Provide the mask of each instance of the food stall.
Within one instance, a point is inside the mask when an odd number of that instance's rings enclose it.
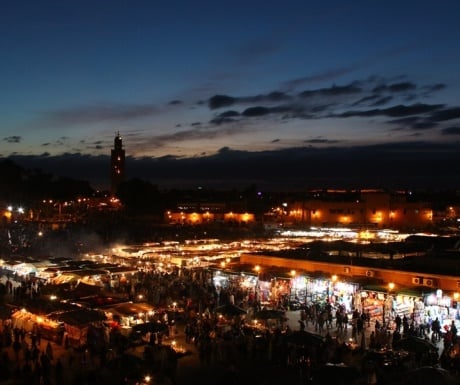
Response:
[[[71,346],[76,347],[85,346],[88,342],[87,336],[88,332],[91,327],[102,327],[102,322],[106,320],[106,316],[103,312],[82,308],[61,312],[52,313],[48,316],[58,322],[62,323],[63,327],[63,331],[61,341],[56,342],[62,342],[67,346]]]
[[[153,320],[154,312],[154,307],[144,302],[122,302],[101,308],[104,312],[111,325],[116,325],[120,330],[122,334],[128,336],[132,331],[132,327],[139,324],[147,323]]]
[[[64,333],[64,324],[58,320],[52,318],[48,316],[41,315],[28,311],[24,307],[14,312],[11,316],[13,329],[14,328],[24,329],[27,333],[33,333],[37,334],[40,333],[40,336],[46,339],[59,343],[62,341],[62,337]]]

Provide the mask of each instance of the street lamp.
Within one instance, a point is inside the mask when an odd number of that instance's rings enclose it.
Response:
[[[329,302],[331,302],[334,291],[335,285],[338,279],[338,276],[334,274],[335,275],[332,275],[327,288],[328,292],[328,294],[327,292]]]
[[[392,305],[391,292],[394,290],[395,286],[394,282],[389,282],[388,285],[387,292],[387,296],[385,300],[385,302],[383,306],[383,324],[385,325],[386,314],[388,314],[388,321],[390,321],[391,313],[393,307]]]
[[[254,268],[254,269],[257,274],[257,279],[259,280],[260,269],[261,269],[259,265],[256,265]]]
[[[294,269],[290,271],[291,278],[290,291],[290,299],[288,300],[291,300],[293,296],[293,289],[294,291],[294,300],[297,296],[297,292],[295,279],[296,277],[296,269],[295,271]]]

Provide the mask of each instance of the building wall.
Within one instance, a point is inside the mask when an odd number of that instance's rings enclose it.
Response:
[[[255,222],[255,218],[254,214],[250,213],[236,213],[232,212],[224,213],[218,213],[206,212],[202,213],[196,212],[177,212],[167,211],[165,214],[165,222],[172,224],[181,224],[196,225],[216,222],[221,221],[219,222],[232,223],[247,224]]]
[[[433,211],[427,203],[415,202],[408,202],[400,197],[393,197],[389,194],[385,193],[369,193],[362,194],[360,198],[354,201],[345,201],[337,200],[331,201],[314,199],[303,202],[294,202],[290,205],[286,219],[288,221],[296,223],[304,223],[311,226],[361,226],[381,228],[402,228],[406,227],[425,228],[433,224]]]
[[[367,278],[382,282],[384,286],[391,282],[395,284],[394,290],[405,288],[418,288],[427,292],[433,291],[438,289],[451,292],[460,292],[460,277],[455,275],[423,274],[415,272],[385,269],[372,268],[345,264],[339,264],[314,261],[280,258],[255,254],[242,254],[239,261],[243,264],[259,265],[262,270],[264,266],[271,267],[269,266],[285,267],[287,272],[294,270],[299,273],[303,272],[313,274],[321,273],[325,276],[337,275],[341,279],[353,282],[360,281]]]

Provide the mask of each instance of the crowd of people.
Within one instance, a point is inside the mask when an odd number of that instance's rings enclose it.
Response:
[[[306,383],[314,371],[327,363],[358,365],[362,354],[369,349],[394,348],[394,343],[400,338],[419,334],[413,328],[410,318],[397,316],[394,320],[395,328],[391,330],[377,320],[371,320],[369,314],[355,309],[349,314],[343,306],[336,306],[326,301],[306,304],[298,311],[298,328],[293,328],[283,315],[288,306],[282,299],[271,304],[270,309],[279,311],[279,316],[258,320],[256,316],[266,305],[262,305],[257,287],[245,287],[234,284],[217,288],[212,281],[212,272],[208,269],[190,269],[177,267],[167,272],[154,270],[140,271],[115,287],[105,288],[107,294],[121,296],[133,301],[140,296],[156,308],[167,309],[172,303],[176,304],[173,312],[158,312],[158,320],[169,326],[154,332],[145,342],[144,358],[159,355],[163,344],[183,332],[185,345],[197,352],[199,365],[204,367],[224,365],[234,368],[252,367],[268,365],[293,371]],[[29,384],[61,384],[64,364],[69,369],[77,361],[82,368],[105,366],[109,360],[108,353],[113,351],[118,356],[133,347],[117,337],[117,330],[113,331],[102,357],[88,357],[86,349],[79,351],[66,347],[66,363],[52,352],[52,344],[40,338],[38,331],[27,333],[12,327],[10,318],[5,317],[0,326],[0,345],[2,356],[0,372],[3,380],[14,379]],[[47,288],[44,282],[31,281],[29,277],[9,275],[8,284],[2,286],[3,302],[21,303],[38,298]],[[447,347],[457,342],[457,332],[454,323],[449,330],[439,330],[434,321],[424,335],[437,341],[442,338]],[[101,383],[100,372],[96,371],[82,379],[83,371],[76,370],[71,380],[80,384]],[[169,382],[174,380],[178,357],[171,355],[166,359],[175,361],[166,365]],[[237,314],[215,312],[225,304],[230,304],[245,311]]]

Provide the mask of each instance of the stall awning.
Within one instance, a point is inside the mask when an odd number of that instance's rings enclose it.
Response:
[[[104,311],[109,312],[114,312],[119,314],[123,316],[130,316],[135,315],[141,313],[146,313],[155,309],[152,306],[146,303],[123,302],[123,303],[114,304],[108,307],[104,308]]]
[[[104,313],[99,311],[86,309],[77,309],[79,310],[70,311],[59,313],[50,314],[49,316],[67,324],[79,327],[83,327],[89,324],[97,322],[104,321],[107,319]]]
[[[404,295],[412,297],[418,297],[422,298],[429,294],[433,292],[433,290],[425,287],[402,287],[397,290],[397,294]]]
[[[378,292],[382,293],[386,293],[388,292],[388,288],[386,285],[380,284],[366,284],[361,286],[361,290],[368,291]]]

